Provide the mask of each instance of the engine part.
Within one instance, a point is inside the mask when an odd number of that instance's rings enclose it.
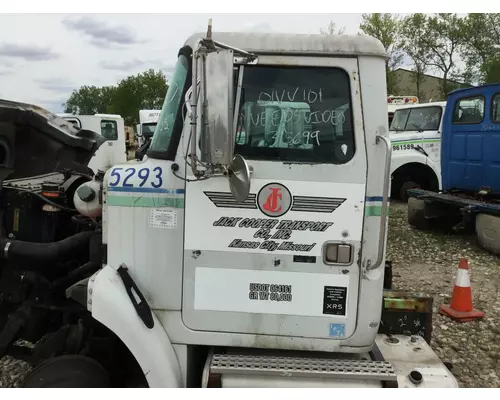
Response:
[[[91,238],[95,233],[91,231],[84,231],[76,234],[60,241],[52,243],[38,243],[19,241],[7,239],[0,239],[0,248],[4,250],[0,257],[11,260],[12,259],[37,262],[60,261],[68,256],[72,256],[74,252],[88,246]]]
[[[67,168],[83,173],[89,173],[90,170],[87,165],[95,152],[105,140],[100,134],[91,131],[76,128],[63,119],[36,105],[0,100],[0,145],[3,155],[0,165],[0,179],[29,177],[34,175],[55,172],[57,168]]]
[[[101,190],[101,183],[96,180],[86,182],[79,186],[74,195],[73,200],[75,207],[81,214],[90,218],[94,219],[102,215]]]

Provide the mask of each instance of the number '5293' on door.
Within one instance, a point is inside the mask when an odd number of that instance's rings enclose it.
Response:
[[[147,184],[154,188],[159,188],[163,185],[162,176],[162,171],[161,167],[156,167],[152,169],[148,168],[132,168],[134,167],[124,168],[118,167],[113,169],[110,175],[109,187],[115,187],[119,185],[123,187],[142,187]]]

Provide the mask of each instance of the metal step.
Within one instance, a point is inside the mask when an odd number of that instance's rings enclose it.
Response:
[[[391,363],[384,361],[335,359],[315,358],[289,357],[263,356],[230,354],[213,354],[209,368],[210,374],[229,375],[252,375],[314,378],[349,379],[385,381],[397,381],[397,375]]]

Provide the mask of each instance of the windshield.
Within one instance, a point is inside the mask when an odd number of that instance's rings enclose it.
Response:
[[[188,58],[184,55],[180,55],[177,61],[161,111],[159,120],[154,133],[150,148],[150,151],[157,152],[167,152],[167,151],[174,127],[177,116],[181,109],[179,106],[182,104],[185,90],[185,85],[188,72]]]
[[[236,137],[235,152],[248,159],[261,160],[340,164],[348,162],[354,155],[355,148],[351,109],[351,94],[348,74],[339,68],[276,67],[246,66],[244,70],[239,121]]]
[[[395,111],[390,128],[390,131],[400,132],[401,131],[425,131],[430,130],[434,131],[439,129],[442,113],[442,108],[438,106],[431,106],[429,107],[421,107],[401,109]]]
[[[148,138],[152,136],[154,133],[157,123],[144,123],[142,126],[142,134],[143,136]]]

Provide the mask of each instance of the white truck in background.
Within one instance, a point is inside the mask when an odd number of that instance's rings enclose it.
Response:
[[[156,126],[158,122],[161,110],[139,110],[139,123],[136,127],[136,135],[138,139],[138,143],[139,147],[143,147],[144,143],[151,139],[154,133]]]
[[[441,189],[441,175],[440,158],[442,121],[447,102],[433,102],[427,103],[395,106],[389,105],[389,112],[393,114],[389,132],[392,146],[391,177],[391,197],[406,201],[408,197],[407,190],[417,188],[436,191]]]
[[[139,123],[136,128],[137,132],[138,147],[135,153],[135,159],[139,161],[143,159],[146,154],[149,147],[158,122],[161,110],[139,110]]]
[[[70,122],[78,128],[90,130],[100,134],[106,139],[106,143],[101,146],[95,153],[88,166],[96,173],[99,170],[105,171],[112,166],[121,163],[127,162],[126,136],[124,120],[120,115],[112,114],[78,115],[65,113],[67,114],[56,114],[69,122]]]

